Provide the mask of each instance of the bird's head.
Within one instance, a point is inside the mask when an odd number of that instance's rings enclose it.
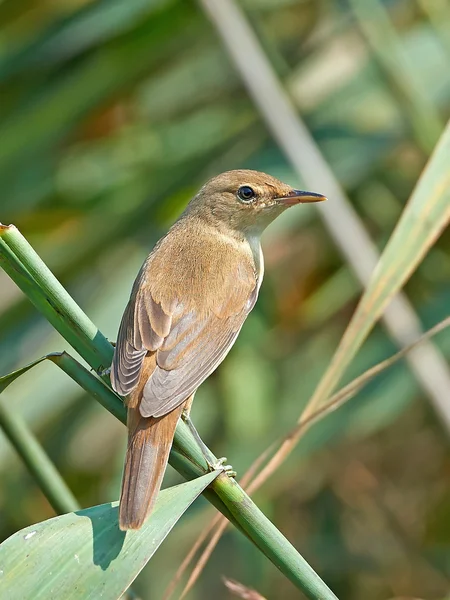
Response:
[[[226,226],[240,232],[259,234],[279,215],[289,207],[296,204],[318,202],[327,200],[322,194],[297,190],[275,178],[262,172],[247,170],[235,170],[226,172],[209,180],[192,200],[186,212],[204,217],[211,222]]]

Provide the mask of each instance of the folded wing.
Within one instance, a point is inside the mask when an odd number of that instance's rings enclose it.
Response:
[[[131,393],[138,383],[144,358],[147,353],[156,353],[156,366],[145,385],[140,405],[140,414],[145,417],[160,417],[170,412],[188,398],[222,361],[232,346],[248,314],[256,301],[258,287],[254,272],[239,270],[226,280],[216,303],[212,301],[208,307],[201,299],[184,301],[177,298],[168,298],[166,302],[157,302],[149,285],[139,287],[137,293],[131,298],[123,317],[115,350],[111,373],[112,386],[118,393],[125,396]]]

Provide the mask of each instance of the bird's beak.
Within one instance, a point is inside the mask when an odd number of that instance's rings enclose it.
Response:
[[[321,202],[327,200],[327,198],[321,194],[312,192],[298,190],[292,189],[293,190],[286,195],[288,196],[282,197],[277,199],[277,202],[284,206],[291,206],[300,203],[306,203]]]

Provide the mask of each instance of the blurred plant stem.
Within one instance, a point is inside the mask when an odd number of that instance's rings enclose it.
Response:
[[[108,354],[112,354],[112,347],[106,339],[90,321],[14,226],[0,228],[0,264],[11,277],[33,301],[36,307],[45,314],[60,333],[76,348],[80,348],[91,361],[91,366],[98,370],[102,365],[98,360],[104,360]],[[310,566],[274,525],[269,521],[235,480],[222,473],[211,484],[212,492],[204,495],[263,552],[294,585],[313,600],[332,600],[337,598]],[[175,437],[170,462],[182,475],[193,478],[207,471],[207,466],[201,451],[185,423],[180,420]],[[125,415],[119,410],[120,399],[96,377],[66,354],[48,356],[54,361],[65,365],[73,379],[98,399],[108,396],[108,401],[101,402],[110,411],[112,403],[118,407],[113,413],[123,421]]]
[[[240,582],[223,577],[223,581],[225,586],[230,592],[234,596],[241,598],[245,600],[266,600],[264,597],[253,589],[249,588],[241,583]]]
[[[4,401],[0,401],[0,426],[38,484],[40,488],[57,514],[62,514],[78,510],[80,507],[76,499],[36,438],[21,417],[15,414],[6,406]]]
[[[411,64],[385,7],[379,0],[349,0],[361,30],[372,50],[374,57],[383,73],[385,73],[393,90],[399,97],[399,104],[405,111],[417,143],[427,156],[431,153],[444,127],[438,112],[427,94],[422,81],[418,81],[414,68]]]
[[[447,0],[416,0],[421,9],[427,16],[431,24],[434,28],[443,46],[449,55],[450,57],[450,39],[448,25],[450,22],[450,6]]]

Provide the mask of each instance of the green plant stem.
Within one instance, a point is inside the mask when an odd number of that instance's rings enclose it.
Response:
[[[30,300],[44,315],[53,326],[96,371],[106,367],[112,362],[113,348],[109,342],[76,303],[15,226],[8,226],[0,225],[0,265]]]
[[[336,599],[336,597],[306,561],[267,517],[262,512],[235,480],[222,473],[217,478],[211,485],[214,496],[210,496],[211,492],[204,494],[228,519],[244,533],[295,586],[302,590],[307,597],[316,600],[323,600]],[[200,450],[186,424],[180,420],[177,427],[177,433],[174,443],[176,453],[189,454],[189,458],[201,464],[206,468],[206,463]],[[190,478],[192,471],[192,464],[188,473],[171,459],[171,464],[177,468],[181,474]],[[199,470],[198,475],[204,474],[205,470]],[[170,459],[176,458],[173,451]],[[221,500],[221,504],[217,505],[217,499]],[[222,506],[226,509],[225,513]]]
[[[113,349],[107,340],[90,321],[15,227],[0,226],[0,264],[10,276],[63,336],[79,352],[95,370],[111,361]],[[234,480],[224,474],[219,476],[220,481],[212,485],[206,497],[239,529],[311,600],[335,600],[336,596],[332,592],[295,549],[258,508]],[[94,375],[85,369],[67,354],[51,355],[51,359],[68,372],[82,387],[88,391],[119,419],[125,423],[124,407],[119,398]],[[207,471],[206,461],[184,422],[179,420],[170,459],[172,465],[183,475],[189,478],[195,477]]]
[[[57,365],[86,391],[91,395],[114,416],[119,420],[126,425],[127,419],[126,408],[120,398],[106,385],[97,377],[66,352],[56,353],[48,355],[48,359]]]
[[[41,489],[57,514],[62,514],[78,510],[79,506],[76,499],[38,441],[22,419],[7,408],[4,403],[0,401],[0,426],[38,483]]]
[[[226,505],[237,521],[247,532],[251,532],[251,540],[287,578],[309,598],[317,600],[325,600],[336,597],[306,561],[275,526],[259,509],[241,487],[238,483],[224,474],[220,474],[212,485],[213,489]]]

